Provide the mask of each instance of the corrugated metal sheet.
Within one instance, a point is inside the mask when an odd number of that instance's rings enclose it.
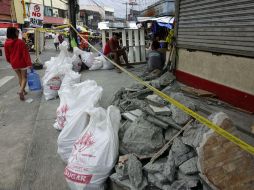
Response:
[[[178,18],[177,41],[177,46],[181,48],[200,50],[222,53],[241,55],[250,57],[254,57],[254,0],[179,0],[176,5]]]

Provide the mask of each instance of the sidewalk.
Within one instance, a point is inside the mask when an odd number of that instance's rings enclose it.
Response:
[[[40,190],[58,190],[56,189],[63,190],[68,189],[67,184],[64,178],[63,174],[65,165],[60,158],[57,153],[57,140],[59,133],[59,131],[54,130],[53,126],[56,116],[56,110],[59,104],[59,99],[45,101],[44,97],[42,97],[39,109],[34,126],[34,131],[32,136],[32,140],[27,158],[27,163],[24,172],[21,188],[23,190],[33,189]],[[88,79],[95,80],[99,85],[103,87],[103,94],[101,100],[100,105],[105,108],[109,106],[113,93],[117,90],[123,86],[131,85],[134,81],[127,76],[128,75],[118,73],[114,70],[106,70],[102,71],[83,71],[82,76],[81,82]]]

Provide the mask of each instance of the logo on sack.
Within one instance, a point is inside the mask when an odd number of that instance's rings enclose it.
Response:
[[[66,114],[69,109],[68,105],[64,105],[58,110],[57,111],[57,121],[59,128],[63,129],[66,121]]]
[[[54,77],[50,80],[49,80],[48,84],[50,89],[53,90],[59,90],[61,85],[61,81],[60,77]]]
[[[78,174],[71,171],[66,167],[64,172],[64,176],[68,179],[74,182],[85,184],[89,184],[91,180],[93,175],[88,175]]]
[[[73,158],[74,160],[78,160],[78,155],[86,157],[96,157],[92,155],[93,154],[87,153],[85,152],[87,148],[91,147],[95,142],[93,134],[91,132],[87,132],[79,139],[78,139],[74,145],[73,153],[71,154],[73,154]]]

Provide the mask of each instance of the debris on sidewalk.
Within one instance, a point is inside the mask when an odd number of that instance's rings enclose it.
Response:
[[[116,92],[113,99],[112,104],[118,106],[121,111],[124,124],[119,130],[120,152],[120,157],[123,155],[128,155],[128,160],[131,154],[137,156],[131,160],[135,160],[136,165],[135,170],[128,166],[128,162],[120,163],[116,165],[116,172],[110,176],[111,182],[116,184],[123,189],[129,189],[134,190],[143,188],[142,184],[146,184],[146,189],[160,189],[164,190],[191,189],[218,189],[230,189],[238,187],[241,189],[251,189],[249,185],[254,182],[253,173],[253,167],[247,168],[248,163],[252,166],[254,157],[244,151],[239,151],[239,148],[235,145],[192,118],[181,110],[165,101],[142,86],[134,85],[128,88],[123,88]],[[159,89],[190,109],[194,111],[200,107],[193,102],[190,98],[181,93],[181,86],[176,82],[174,77],[170,78],[170,74],[163,74],[171,79],[162,82],[163,75],[158,79],[154,78],[150,83],[155,87]],[[230,127],[223,127],[223,123],[219,113],[215,113],[209,117],[213,122],[229,131]],[[235,180],[233,179],[238,169],[241,171],[249,171],[243,175],[247,178],[244,180]],[[196,96],[204,96],[213,97],[214,95],[204,91],[194,91]],[[228,183],[232,183],[230,187],[224,182],[225,175],[221,173],[221,169],[229,172]],[[245,160],[246,167],[240,168],[240,160]],[[132,114],[134,110],[140,110],[138,115]],[[140,164],[142,164],[142,173],[140,170]],[[217,154],[210,154],[216,150]],[[240,185],[240,181],[246,183]],[[225,156],[229,159],[224,160]],[[132,172],[132,175],[126,175]],[[213,164],[209,163],[214,160]],[[219,151],[222,147],[223,151]],[[121,164],[121,169],[118,168]]]

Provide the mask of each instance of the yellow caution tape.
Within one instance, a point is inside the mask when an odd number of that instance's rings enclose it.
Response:
[[[224,137],[230,141],[234,143],[240,147],[244,150],[254,155],[254,147],[250,145],[233,135],[228,132],[220,127],[216,125],[206,118],[193,111],[187,107],[175,100],[169,96],[150,85],[149,84],[130,72],[122,67],[118,65],[107,57],[103,55],[105,59],[106,59],[121,70],[127,74],[135,80],[142,84],[167,101],[180,109],[194,118],[211,129],[213,129],[215,132]],[[86,41],[78,32],[72,25],[70,25],[73,29],[82,39]],[[97,49],[88,42],[87,42],[96,52],[100,53]]]

